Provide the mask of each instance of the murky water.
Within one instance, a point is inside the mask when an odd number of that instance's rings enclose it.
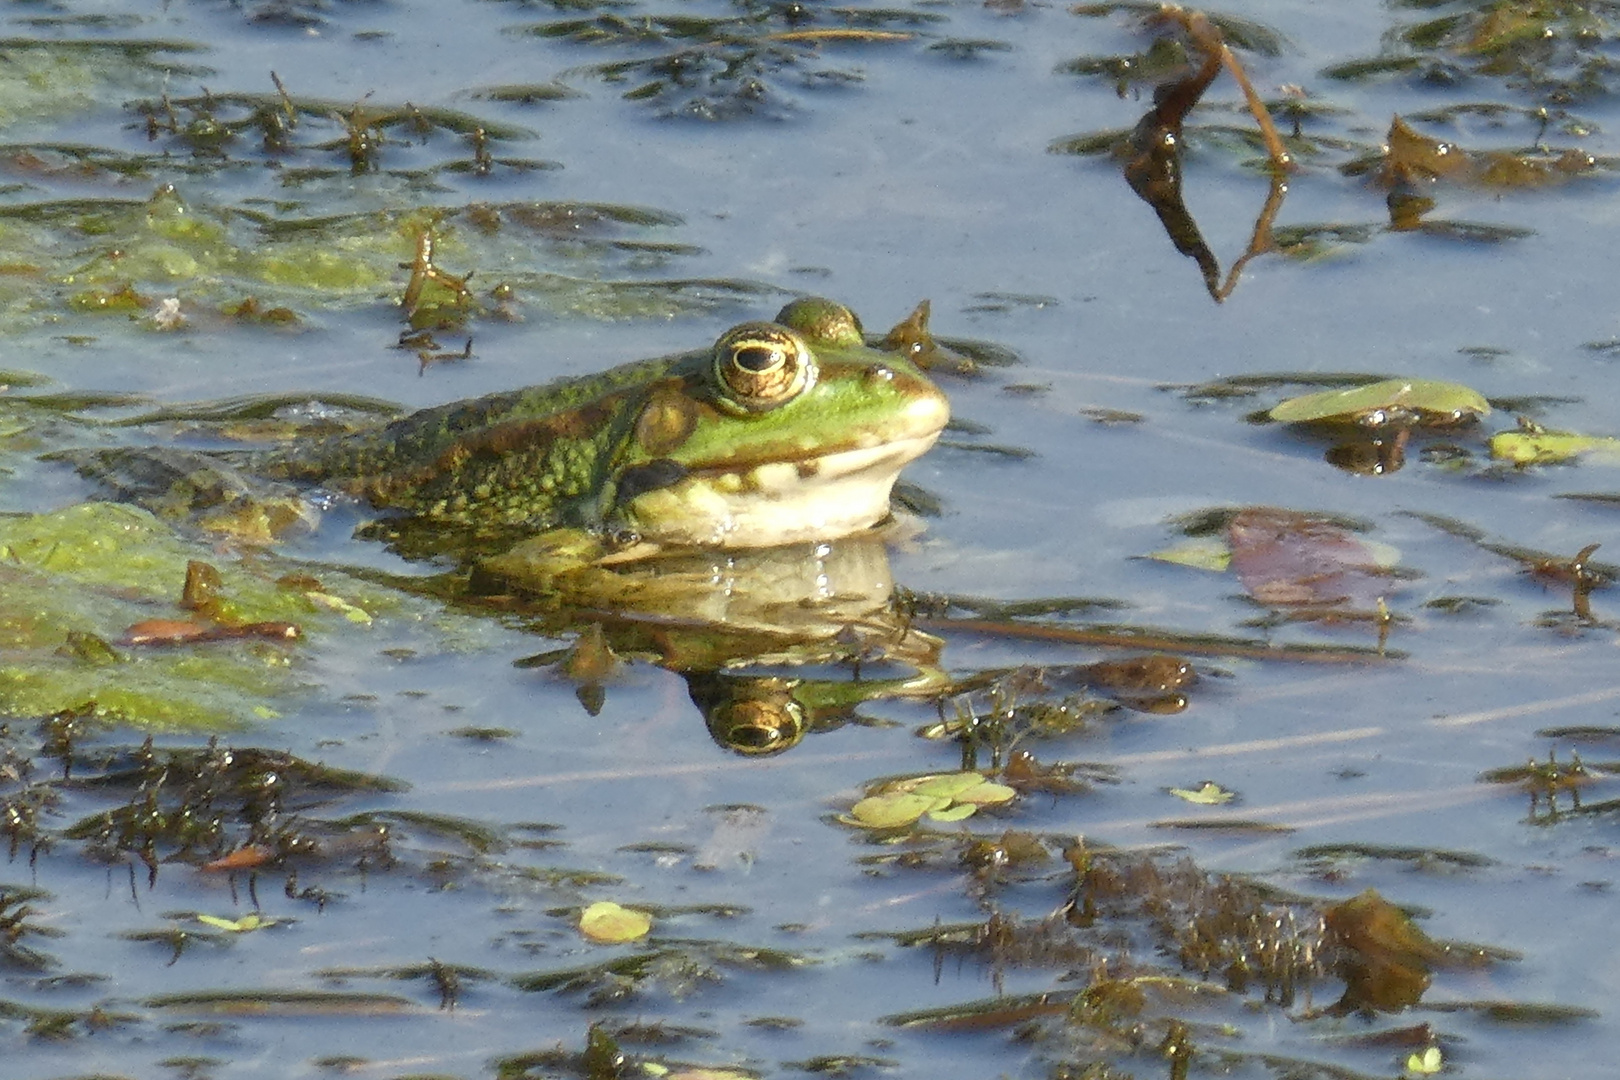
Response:
[[[136,219],[160,182],[195,216],[240,231],[246,209],[285,221],[368,212],[378,224],[332,239],[377,274],[307,297],[242,254],[271,241],[242,232],[210,292],[183,273],[139,279],[141,292],[180,298],[189,327],[158,333],[145,312],[84,315],[68,298],[119,280],[88,228],[40,239],[9,218],[0,239],[12,331],[3,367],[54,379],[41,391],[136,391],[163,403],[269,392],[359,393],[419,407],[693,346],[804,291],[846,300],[877,330],[930,297],[937,333],[995,341],[1023,361],[973,380],[941,376],[959,417],[989,429],[936,450],[905,474],[944,507],[891,555],[895,577],[913,592],[1010,599],[1092,596],[1122,605],[1068,620],[1371,648],[1370,624],[1250,626],[1263,612],[1235,577],[1142,559],[1178,540],[1175,516],[1219,506],[1271,505],[1359,518],[1413,575],[1388,594],[1394,661],[1337,665],[1196,654],[1202,678],[1183,714],[1116,713],[1079,733],[1028,743],[1042,760],[1107,766],[1112,780],[1079,795],[1038,794],[937,831],[1044,836],[1049,864],[975,875],[950,843],[884,844],[835,820],[873,779],[958,768],[958,745],[916,738],[934,705],[881,700],[775,759],[742,759],[713,744],[681,678],[642,661],[620,670],[593,717],[554,671],[511,663],[560,644],[489,616],[405,606],[352,633],[318,636],[292,665],[308,692],[228,740],[407,781],[410,791],[331,793],[285,812],[323,820],[381,813],[394,847],[362,847],[288,877],[94,858],[76,841],[16,854],[0,882],[43,889],[14,941],[47,955],[37,970],[8,954],[0,1026],[9,1076],[611,1076],[610,1064],[515,1056],[585,1048],[588,1025],[604,1020],[635,1056],[627,1076],[697,1064],[761,1075],[1079,1075],[1100,1057],[1140,1077],[1167,1074],[1164,1016],[1190,1018],[1193,1074],[1391,1076],[1429,1044],[1461,1075],[1596,1076],[1620,1051],[1613,1015],[1614,813],[1554,817],[1516,786],[1481,783],[1479,774],[1574,749],[1554,728],[1620,728],[1610,594],[1598,588],[1580,618],[1569,586],[1436,526],[1434,515],[1473,525],[1489,541],[1568,557],[1615,532],[1614,506],[1555,495],[1620,491],[1620,474],[1599,461],[1518,471],[1490,467],[1483,438],[1526,410],[1550,429],[1620,434],[1613,338],[1613,181],[1604,169],[1529,190],[1442,182],[1427,217],[1531,230],[1496,243],[1388,228],[1387,190],[1337,170],[1405,115],[1480,102],[1551,111],[1544,137],[1534,117],[1475,111],[1423,130],[1471,149],[1570,148],[1615,155],[1613,96],[1562,97],[1490,71],[1330,80],[1326,67],[1378,54],[1385,30],[1430,16],[1375,4],[1237,3],[1219,12],[1270,25],[1287,42],[1276,57],[1242,53],[1263,97],[1290,86],[1336,111],[1311,120],[1276,226],[1367,225],[1366,242],[1330,244],[1313,259],[1260,255],[1219,306],[1109,158],[1048,153],[1065,136],[1134,126],[1148,100],[1057,69],[1076,56],[1136,53],[1148,40],[1128,12],[1084,18],[1056,5],[921,4],[830,25],[873,26],[905,38],[826,42],[760,74],[764,96],[746,116],[696,120],[688,92],[623,96],[656,77],[643,69],[609,82],[587,68],[674,48],[636,32],[649,16],[736,14],[725,4],[122,4],[61,1],[8,10],[9,38],[193,42],[204,49],[130,67],[103,54],[64,75],[22,40],[0,43],[14,67],[36,66],[5,93],[5,203],[127,200]],[[883,936],[1003,915],[1040,921],[1074,898],[1061,837],[1098,846],[1177,846],[1204,871],[1253,873],[1304,914],[1374,887],[1437,938],[1512,949],[1519,959],[1439,971],[1417,1006],[1382,1017],[1320,1015],[1341,990],[1330,976],[1285,1007],[1256,992],[1087,1026],[999,1016],[976,1031],[897,1027],[878,1018],[1006,995],[1071,995],[1106,962],[983,949],[941,953]],[[1508,403],[1475,430],[1418,439],[1398,472],[1355,476],[1325,463],[1326,438],[1244,418],[1310,386],[1263,387],[1251,398],[1196,398],[1174,388],[1258,372],[1350,372],[1454,380]],[[517,282],[516,318],[476,317],[469,329],[474,358],[427,365],[395,346],[411,241],[385,213],[528,200],[635,206],[673,216],[665,224],[556,225],[480,241],[466,224],[440,255],[454,272]],[[305,116],[298,153],[269,153],[254,132],[207,152],[124,103],[276,92],[271,72],[299,99],[457,110],[533,133],[497,141],[489,176],[444,167],[476,158],[466,137],[389,128],[371,171],[350,172],[337,119]],[[1186,200],[1223,270],[1246,249],[1269,188],[1255,153],[1198,127],[1251,123],[1224,77],[1189,120]],[[946,630],[951,671],[1095,661],[1115,652]],[[42,512],[86,498],[90,487],[22,445],[8,453],[0,510]],[[592,946],[574,929],[580,907],[605,898],[656,913],[651,943]],[[336,516],[286,554],[320,563],[407,569]],[[252,292],[299,311],[295,332],[205,316]],[[42,816],[54,828],[133,797],[80,789]],[[576,96],[516,104],[481,92],[556,81]],[[1210,779],[1240,796],[1224,807],[1194,806],[1168,793]],[[139,167],[68,169],[61,146],[95,147]],[[1117,932],[1144,968],[1164,943],[1133,923]],[[524,28],[600,18],[595,44]],[[1413,1045],[1352,1045],[1349,1037],[1421,1024]],[[245,933],[196,922],[257,911],[281,923]],[[622,957],[652,958],[642,968],[525,982]],[[1594,1010],[1574,1015],[1491,1014],[1485,1001]],[[400,813],[451,815],[494,831],[482,839]],[[321,1002],[267,997],[318,990],[394,996]],[[1288,830],[1174,828],[1219,817]],[[1586,804],[1613,798],[1608,772],[1594,766]],[[139,732],[95,731],[87,746],[138,744]],[[1615,741],[1599,732],[1580,754],[1601,761]],[[38,749],[31,720],[16,719],[17,747]],[[160,746],[199,746],[204,736],[163,734]],[[720,83],[707,106],[741,109]],[[243,1001],[164,997],[239,991]]]

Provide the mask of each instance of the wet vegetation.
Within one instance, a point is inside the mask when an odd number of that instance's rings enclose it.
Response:
[[[670,235],[680,217],[652,208],[560,201],[444,203],[442,176],[498,183],[558,164],[509,152],[514,144],[533,144],[534,131],[458,110],[399,103],[323,101],[300,96],[272,71],[273,89],[128,97],[184,70],[167,55],[190,47],[160,42],[4,42],[11,62],[42,54],[53,62],[26,79],[59,97],[84,80],[72,63],[93,64],[101,53],[121,58],[132,70],[109,64],[99,77],[117,82],[124,109],[144,138],[111,146],[61,141],[13,142],[0,146],[0,176],[10,179],[0,221],[7,248],[0,280],[0,310],[6,331],[24,330],[71,315],[121,317],[148,331],[304,328],[321,313],[392,302],[401,305],[412,330],[463,330],[474,318],[509,321],[556,310],[613,317],[688,312],[761,291],[748,282],[684,280],[667,272],[694,249]],[[220,179],[256,170],[274,181],[260,194],[232,203],[215,194]],[[25,96],[14,107],[28,117],[39,111]],[[423,337],[412,341],[426,357],[438,349]],[[465,283],[488,266],[500,274],[481,273],[476,292]]]
[[[1355,79],[1395,73],[1428,85],[1445,85],[1474,77],[1497,80],[1564,114],[1565,108],[1608,96],[1615,91],[1613,65],[1604,53],[1614,40],[1615,6],[1605,3],[1575,5],[1544,3],[1474,5],[1402,2],[1391,5],[1399,14],[1381,57],[1350,60],[1326,71],[1329,78]]]
[[[1493,244],[1528,236],[1528,230],[1513,225],[1429,217],[1441,204],[1440,185],[1522,191],[1555,185],[1609,171],[1613,164],[1568,142],[1596,129],[1566,107],[1608,94],[1605,15],[1566,5],[1504,3],[1460,10],[1394,33],[1396,55],[1338,65],[1323,74],[1330,79],[1360,79],[1393,72],[1421,72],[1417,80],[1438,88],[1492,79],[1513,92],[1531,91],[1542,100],[1517,107],[1490,99],[1393,116],[1382,144],[1365,143],[1363,119],[1334,105],[1326,86],[1263,102],[1244,73],[1236,53],[1273,54],[1282,47],[1276,35],[1245,21],[1149,4],[1082,4],[1072,10],[1086,18],[1136,14],[1149,44],[1138,53],[1081,57],[1060,66],[1064,73],[1112,81],[1120,96],[1148,87],[1155,103],[1134,130],[1084,133],[1053,141],[1053,153],[1115,156],[1133,190],[1152,206],[1177,251],[1193,259],[1213,300],[1229,297],[1249,261],[1268,253],[1315,261],[1348,244],[1365,244],[1384,233],[1416,232],[1471,244]],[[1259,159],[1269,177],[1246,249],[1229,257],[1227,269],[1205,242],[1182,194],[1183,158],[1189,149],[1239,155],[1251,167]],[[1388,222],[1279,223],[1293,173],[1329,168],[1362,180],[1385,199]],[[1503,147],[1470,147],[1444,132],[1484,119],[1492,129],[1520,131],[1522,143]],[[1205,104],[1202,99],[1224,67],[1245,98],[1243,106]],[[1254,127],[1236,126],[1225,115],[1187,124],[1190,114],[1230,113],[1239,108],[1253,114]],[[1412,120],[1437,127],[1433,136],[1413,126]],[[1432,3],[1394,4],[1427,12]],[[1549,144],[1549,130],[1563,137]]]
[[[462,330],[473,318],[505,320],[558,309],[616,315],[678,311],[725,303],[763,290],[748,283],[647,278],[616,284],[578,279],[564,271],[584,262],[594,269],[655,270],[681,257],[682,245],[648,237],[679,222],[672,215],[635,208],[567,203],[481,204],[460,207],[357,211],[306,218],[254,208],[190,204],[174,184],[162,183],[145,199],[91,199],[19,204],[0,209],[14,261],[0,291],[9,329],[25,329],[67,314],[121,317],[150,332],[264,327],[294,331],[322,312],[375,304],[377,295],[396,291],[411,327]],[[508,267],[505,277],[473,292],[467,285],[468,271],[451,277],[440,267],[453,258]],[[549,266],[536,258],[549,251],[555,260]],[[402,257],[414,274],[401,273]]]
[[[1018,881],[1045,880],[1066,897],[1051,915],[1033,922],[999,911],[995,896],[1008,884],[1006,863],[995,869],[964,851],[962,862],[976,866],[989,916],[981,923],[944,926],[894,935],[900,944],[987,967],[998,986],[1012,971],[1034,967],[1087,973],[1084,987],[1031,995],[1016,995],[888,1016],[885,1022],[901,1028],[954,1032],[1000,1032],[1035,1045],[1057,1075],[1093,1075],[1113,1062],[1169,1058],[1173,1076],[1192,1065],[1229,1069],[1255,1065],[1287,1075],[1344,1075],[1337,1065],[1305,1059],[1290,1061],[1246,1050],[1232,1038],[1234,1009],[1295,1010],[1304,1020],[1358,1013],[1371,1017],[1416,1004],[1436,973],[1491,967],[1504,957],[1479,946],[1435,942],[1373,889],[1334,905],[1313,904],[1233,878],[1209,876],[1185,859],[1091,848],[1076,840],[1049,854],[1039,838],[1007,835],[1001,844],[1027,847]],[[1455,1038],[1438,1025],[1396,1029],[1379,1023],[1382,1030],[1357,1036],[1371,1047],[1384,1038],[1417,1047],[1454,1045]],[[1335,982],[1344,988],[1339,1000],[1317,1002],[1315,990]]]
[[[613,11],[587,18],[567,18],[515,28],[516,32],[597,48],[639,52],[635,58],[584,65],[581,71],[622,89],[624,99],[651,104],[664,116],[721,121],[756,115],[781,116],[795,108],[794,93],[861,82],[859,67],[839,65],[822,54],[912,43],[946,18],[924,10],[813,6],[737,0],[734,14],[717,17],[696,16],[679,10],[638,13],[633,19]],[[998,44],[957,42],[943,37],[929,46],[960,57]]]

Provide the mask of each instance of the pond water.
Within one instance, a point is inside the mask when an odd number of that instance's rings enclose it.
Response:
[[[346,506],[267,556],[230,540],[163,539],[235,573],[312,576],[302,643],[220,642],[181,647],[237,664],[218,730],[141,730],[27,696],[30,627],[53,622],[20,570],[0,624],[8,719],[0,775],[14,857],[0,875],[0,1042],[13,1077],[596,1076],[1188,1076],[1596,1075],[1620,1054],[1613,933],[1620,696],[1606,557],[1616,507],[1620,477],[1601,449],[1570,463],[1516,467],[1491,460],[1486,440],[1524,415],[1552,430],[1620,436],[1620,319],[1613,305],[1615,6],[1238,2],[1211,12],[1236,46],[1275,33],[1276,51],[1236,50],[1295,155],[1272,236],[1221,304],[1124,180],[1118,156],[1051,152],[1074,136],[1133,129],[1153,98],[1120,59],[1148,52],[1147,5],[1083,12],[1045,3],[383,2],[43,2],[8,5],[0,51],[0,302],[7,326],[0,406],[0,507],[19,530],[98,493],[44,451],[93,444],[215,440],[194,425],[99,426],[168,404],[255,395],[363,395],[413,409],[694,347],[805,292],[846,301],[879,333],[929,298],[934,332],[1017,355],[972,377],[938,371],[960,428],[904,475],[938,504],[890,548],[893,578],[932,604],[951,675],[1088,663],[1148,652],[1096,643],[1099,626],[1157,638],[1199,671],[1184,712],[1118,711],[979,736],[979,767],[1026,749],[1087,785],[1026,778],[1015,801],[951,822],[875,831],[838,820],[881,778],[957,771],[962,745],[915,733],[938,720],[1075,701],[1024,674],[940,701],[876,695],[779,756],[743,757],[715,744],[683,676],[632,656],[591,696],[553,664],[513,664],[569,644],[573,630],[395,589],[430,569],[351,535],[361,512]],[[1249,577],[1144,558],[1182,543],[1188,514],[1230,539],[1241,507],[1280,507],[1356,524],[1311,549],[1399,560],[1350,618],[1286,619]],[[1462,382],[1497,406],[1474,426],[1412,434],[1403,466],[1358,475],[1324,459],[1338,436],[1249,417],[1344,374]],[[1249,246],[1273,184],[1235,82],[1223,72],[1185,122],[1184,198],[1223,274]],[[432,222],[442,271],[466,275],[482,309],[424,346],[398,347],[415,239]],[[1371,888],[1453,948],[1321,942],[1323,913]],[[1380,150],[1396,114],[1472,163],[1448,177],[1351,175],[1341,167]],[[600,900],[652,912],[650,937],[608,946],[581,937],[580,910]],[[171,812],[181,788],[208,843],[140,845],[139,813]],[[72,618],[111,641],[138,616],[110,576]],[[212,845],[279,853],[258,866],[200,868]],[[395,780],[393,787],[301,774],[299,763],[259,751]],[[1180,963],[1206,931],[1232,949],[1207,972]],[[1343,994],[1358,962],[1395,1001]],[[224,676],[171,655],[175,688]],[[773,672],[850,684],[847,663]],[[1208,779],[1236,798],[1214,806],[1183,799]],[[1492,182],[1490,151],[1522,182]],[[1579,147],[1579,170],[1540,167]],[[859,676],[906,676],[898,661]]]

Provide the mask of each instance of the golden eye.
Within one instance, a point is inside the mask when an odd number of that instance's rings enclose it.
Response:
[[[714,371],[722,392],[722,401],[746,412],[763,412],[786,403],[813,385],[816,377],[816,366],[811,352],[798,335],[780,325],[760,322],[743,324],[726,332],[717,342],[714,351]]]
[[[760,700],[743,700],[717,709],[708,719],[709,728],[722,744],[736,753],[751,756],[763,756],[779,753],[798,744],[806,732],[806,719],[802,706],[790,699],[783,702]]]

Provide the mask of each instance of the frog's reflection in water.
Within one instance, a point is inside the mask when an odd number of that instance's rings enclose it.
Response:
[[[683,677],[715,743],[743,755],[775,754],[797,745],[808,731],[849,723],[860,703],[880,698],[933,696],[949,685],[938,665],[941,640],[913,628],[894,603],[895,588],[881,529],[839,540],[733,552],[685,552],[625,563],[603,562],[582,566],[572,558],[561,572],[535,549],[487,561],[481,583],[523,598],[519,606],[538,615],[534,629],[550,634],[576,634],[574,647],[530,659],[528,666],[547,666],[579,685],[582,703],[599,707],[617,657],[648,659]]]
[[[799,744],[808,728],[811,718],[806,705],[793,695],[803,680],[774,676],[744,675],[711,671],[686,673],[685,677],[692,700],[704,717],[710,735],[718,745],[744,755],[758,756],[778,753]]]

